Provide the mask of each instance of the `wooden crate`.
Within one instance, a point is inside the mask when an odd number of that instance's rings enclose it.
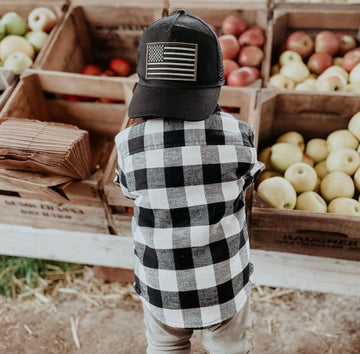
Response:
[[[112,2],[106,1],[100,5],[99,2],[89,1],[73,1],[49,50],[46,58],[41,62],[40,67],[45,70],[50,70],[79,73],[86,64],[97,64],[105,70],[113,57],[122,57],[130,62],[133,74],[135,72],[138,41],[145,27],[161,17],[163,13],[163,0],[154,1],[130,1]]]
[[[278,63],[279,56],[278,54],[280,46],[285,42],[290,33],[301,30],[314,36],[322,30],[326,30],[344,32],[348,33],[354,36],[359,40],[360,19],[360,12],[358,7],[354,6],[333,4],[333,6],[311,6],[304,4],[302,6],[284,7],[279,7],[274,9],[272,19],[269,23],[267,34],[268,38],[266,45],[265,55],[267,55],[266,62],[273,64]],[[270,64],[268,72],[264,73],[265,86],[267,86],[270,75]],[[340,94],[344,94],[342,91]]]
[[[104,173],[103,186],[104,196],[108,206],[109,206],[109,219],[110,227],[115,234],[123,234],[124,222],[128,211],[130,214],[133,207],[133,201],[125,197],[122,193],[120,188],[121,187],[114,183],[115,171],[117,163],[117,154],[116,147],[114,146]],[[255,110],[257,95],[257,89],[242,89],[226,86],[223,85],[219,101],[220,105],[237,109],[237,113],[230,113],[238,119],[248,122],[254,129],[255,135],[258,124],[256,119]]]
[[[0,121],[10,117],[37,119],[43,121],[52,121],[72,124],[89,131],[93,160],[92,165],[93,173],[88,179],[80,180],[68,180],[63,178],[46,177],[36,174],[7,171],[0,172],[0,190],[3,195],[10,194],[22,198],[55,203],[65,203],[89,207],[93,207],[97,214],[101,212],[104,225],[107,224],[100,188],[100,184],[113,144],[114,136],[127,125],[127,100],[135,83],[134,79],[126,78],[113,78],[106,80],[102,77],[92,77],[92,89],[88,90],[89,79],[79,82],[71,76],[73,74],[40,71],[36,70],[29,70],[24,73],[19,84],[6,104],[0,114]],[[62,94],[71,94],[76,92],[80,95],[87,95],[89,91],[98,97],[104,96],[124,100],[124,103],[73,102],[62,99]],[[100,232],[96,227],[95,231]]]
[[[49,1],[43,0],[34,0],[30,1],[26,0],[0,0],[0,17],[9,12],[14,11],[24,18],[26,21],[28,16],[32,10],[38,7],[46,7],[50,9],[57,15],[58,19],[56,26],[52,29],[46,42],[44,46],[37,55],[34,61],[33,67],[35,68],[38,67],[40,62],[45,58],[51,43],[54,40],[56,33],[61,25],[67,6],[67,0],[53,0]]]
[[[231,14],[244,20],[247,25],[257,25],[265,30],[265,36],[268,37],[266,30],[268,26],[268,18],[270,14],[268,10],[266,1],[252,1],[248,2],[242,1],[228,1],[224,0],[218,1],[214,0],[210,1],[204,0],[169,0],[168,12],[171,13],[180,8],[184,8],[187,11],[198,16],[213,27],[218,35],[221,34],[221,26],[224,19]],[[266,73],[270,71],[270,64],[268,60],[269,57],[266,52],[268,47],[265,42],[264,49],[264,59],[261,68],[261,78],[264,78]],[[261,88],[263,79],[259,79],[249,86],[252,88]]]
[[[269,250],[346,259],[351,260],[360,260],[360,218],[327,213],[320,213],[292,210],[280,210],[271,208],[254,192],[253,196],[250,221],[251,247],[256,249]],[[260,95],[258,111],[260,125],[259,132],[259,151],[273,144],[278,136],[285,132],[295,130],[302,134],[305,140],[317,137],[326,138],[329,133],[338,129],[346,129],[348,122],[353,115],[360,110],[360,102],[359,97],[321,94],[313,95],[305,93],[288,93],[265,89],[261,91]]]

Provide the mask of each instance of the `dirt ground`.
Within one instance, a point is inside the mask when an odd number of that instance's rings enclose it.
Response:
[[[84,279],[81,288],[76,282],[63,288],[59,284],[50,297],[38,295],[32,299],[10,300],[0,297],[0,354],[138,354],[145,353],[146,345],[141,306],[130,285],[98,284],[91,288],[89,279]],[[254,287],[252,295],[254,354],[360,354],[360,297],[350,297],[299,291],[281,288]],[[199,332],[192,339],[192,353],[205,353],[201,345]]]

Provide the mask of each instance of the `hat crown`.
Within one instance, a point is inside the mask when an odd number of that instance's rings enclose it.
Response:
[[[137,70],[139,78],[139,83],[147,86],[158,87],[187,87],[191,88],[198,87],[216,87],[224,85],[224,78],[222,57],[220,45],[216,35],[210,26],[202,20],[193,14],[187,13],[182,8],[176,12],[160,19],[152,24],[144,31],[139,43],[138,53]]]

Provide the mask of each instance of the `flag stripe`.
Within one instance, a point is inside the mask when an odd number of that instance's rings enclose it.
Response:
[[[173,43],[157,42],[155,43],[147,43],[147,56],[146,77],[154,79],[185,80],[196,81],[196,71],[197,45],[192,43],[185,43],[175,42]]]

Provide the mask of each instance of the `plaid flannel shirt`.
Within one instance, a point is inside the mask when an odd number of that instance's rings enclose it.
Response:
[[[145,120],[117,134],[118,164],[115,181],[119,183],[125,196],[134,199],[134,215],[132,221],[132,229],[135,253],[135,289],[151,312],[158,320],[172,327],[189,328],[203,328],[223,321],[235,315],[242,307],[249,295],[252,266],[249,259],[249,243],[245,217],[245,191],[263,167],[257,160],[253,131],[250,126],[226,113],[216,112],[203,121],[185,121],[160,118]]]

